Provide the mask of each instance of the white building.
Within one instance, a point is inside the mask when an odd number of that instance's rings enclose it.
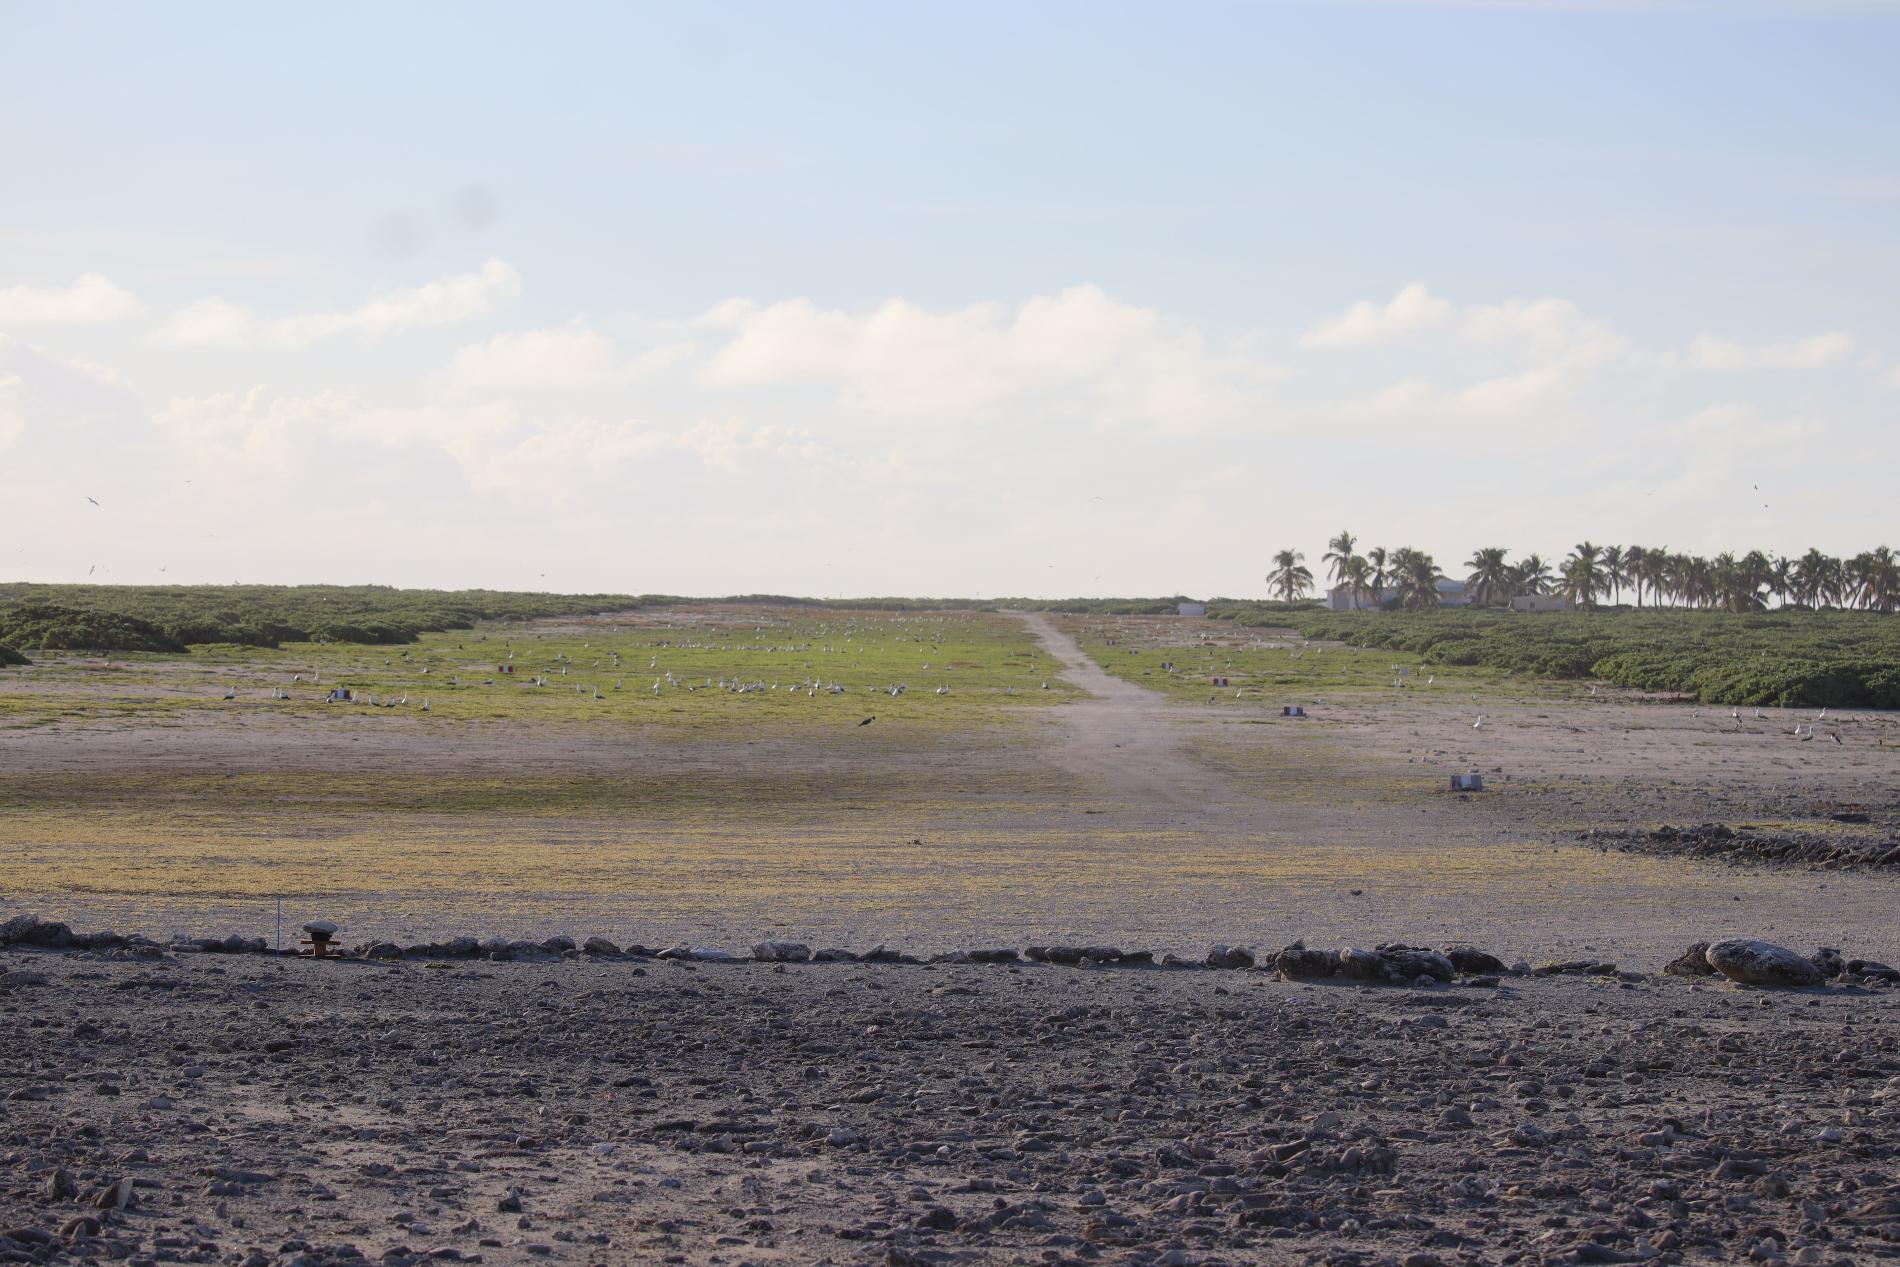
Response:
[[[1543,612],[1566,611],[1570,609],[1569,599],[1563,595],[1551,594],[1518,595],[1511,600],[1511,610],[1519,612]]]

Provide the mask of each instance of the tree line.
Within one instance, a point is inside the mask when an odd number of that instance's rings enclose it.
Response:
[[[1627,589],[1638,607],[1663,605],[1740,613],[1766,610],[1771,602],[1786,607],[1858,609],[1886,613],[1900,609],[1900,556],[1885,545],[1843,559],[1812,548],[1799,557],[1778,557],[1760,550],[1719,553],[1712,558],[1642,546],[1599,546],[1586,540],[1554,563],[1532,552],[1512,562],[1505,547],[1483,547],[1466,560],[1466,596],[1476,606],[1508,606],[1513,598],[1530,595],[1561,595],[1578,607],[1593,608],[1603,599],[1619,604]],[[1431,555],[1409,547],[1357,549],[1360,539],[1344,530],[1330,540],[1323,556],[1333,586],[1345,586],[1362,601],[1379,595],[1405,609],[1418,610],[1439,606],[1438,582],[1445,578]],[[1312,592],[1315,580],[1301,551],[1285,548],[1276,552],[1267,580],[1271,593],[1288,603]]]

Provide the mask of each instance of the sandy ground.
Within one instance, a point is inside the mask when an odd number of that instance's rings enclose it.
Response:
[[[1481,699],[1421,689],[1308,703],[1309,721],[1282,721],[1263,703],[1184,703],[1106,675],[1074,645],[1075,619],[1023,617],[1087,698],[976,731],[863,727],[682,738],[627,728],[467,724],[451,729],[349,715],[291,722],[262,713],[0,732],[0,902],[88,928],[270,936],[277,894],[293,924],[318,914],[339,920],[350,938],[421,940],[462,933],[745,944],[767,935],[860,947],[881,942],[925,952],[983,943],[1110,941],[1200,954],[1207,945],[1474,940],[1526,958],[1597,956],[1654,968],[1691,940],[1745,933],[1899,959],[1900,884],[1889,874],[1759,870],[1611,853],[1577,840],[1589,828],[1749,820],[1843,829],[1824,816],[1836,804],[1872,806],[1877,833],[1900,817],[1900,723],[1879,713],[1831,717],[1843,744],[1795,742],[1778,715],[1759,721],[1572,687]],[[1205,637],[1208,622],[1153,620],[1142,627],[1156,643]],[[1450,771],[1483,770],[1489,790],[1466,800],[1444,790]],[[474,787],[493,799],[470,809],[448,803]]]

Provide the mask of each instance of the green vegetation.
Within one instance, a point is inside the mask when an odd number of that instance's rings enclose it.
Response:
[[[1510,674],[1486,667],[1444,666],[1432,674],[1394,674],[1394,657],[1387,651],[1311,644],[1299,636],[1273,632],[1294,626],[1301,617],[1317,614],[1310,608],[1290,609],[1280,604],[1229,604],[1224,613],[1246,617],[1235,623],[1263,628],[1253,636],[1219,624],[1195,622],[1151,622],[1104,616],[1064,625],[1084,652],[1108,673],[1191,704],[1261,702],[1276,710],[1283,705],[1310,705],[1316,699],[1391,693],[1397,681],[1409,689],[1427,689],[1427,677],[1436,676],[1430,688],[1439,692],[1489,692],[1508,682]]]
[[[15,606],[0,606],[0,637],[12,645],[32,649],[76,649],[99,648],[123,651],[184,652],[183,642],[150,622],[124,614],[94,610],[82,610],[49,603],[32,603]]]
[[[220,643],[272,648],[287,642],[414,643],[422,633],[468,628],[480,620],[512,620],[593,614],[636,607],[644,600],[624,595],[563,595],[477,590],[454,591],[406,590],[380,586],[120,586],[15,584],[0,588],[0,639],[27,648],[181,652],[187,644]]]
[[[484,622],[472,629],[424,633],[414,643],[389,647],[307,642],[267,648],[228,643],[194,643],[187,654],[113,653],[110,662],[45,659],[27,674],[8,674],[0,694],[0,728],[62,721],[105,722],[135,717],[161,721],[195,712],[260,712],[347,725],[403,720],[434,728],[472,721],[767,731],[853,728],[865,715],[877,716],[880,737],[892,726],[951,728],[999,720],[1022,705],[1041,705],[1073,696],[1057,665],[1035,647],[1018,620],[986,612],[879,612],[711,604],[542,623]],[[325,703],[336,687],[352,692],[352,703]]]
[[[1484,667],[1517,673],[1598,679],[1627,687],[1692,696],[1703,703],[1900,708],[1900,623],[1866,612],[1775,611],[1749,614],[1632,610],[1530,614],[1471,609],[1406,612],[1289,612],[1258,605],[1230,604],[1209,611],[1244,626],[1288,626],[1309,639],[1339,641],[1353,647],[1404,652],[1429,665]]]

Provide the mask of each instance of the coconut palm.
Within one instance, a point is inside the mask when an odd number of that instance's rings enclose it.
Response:
[[[1266,578],[1271,592],[1277,592],[1283,601],[1291,602],[1312,589],[1312,574],[1303,564],[1303,553],[1290,549],[1283,549],[1274,554],[1274,569]]]
[[[1835,561],[1816,548],[1810,547],[1792,566],[1793,592],[1799,601],[1810,608],[1819,608],[1829,599]]]
[[[1342,531],[1328,542],[1328,551],[1322,557],[1322,562],[1330,565],[1330,578],[1335,585],[1345,581],[1346,565],[1354,556],[1356,537],[1348,531]]]
[[[1883,545],[1874,549],[1859,557],[1860,565],[1857,571],[1860,604],[1867,610],[1890,614],[1900,607],[1900,559],[1891,548]]]
[[[1409,610],[1420,610],[1434,608],[1440,603],[1437,583],[1441,578],[1434,561],[1429,554],[1405,546],[1393,551],[1389,563],[1401,606]]]
[[[1388,570],[1389,556],[1384,547],[1374,547],[1366,552],[1366,557],[1371,569],[1371,586],[1375,593],[1382,592],[1390,575]]]
[[[1771,594],[1779,604],[1785,606],[1795,593],[1795,585],[1792,560],[1784,555],[1774,559],[1770,571],[1768,587]]]
[[[1599,559],[1599,548],[1587,540],[1578,544],[1562,566],[1562,576],[1566,593],[1576,605],[1587,607],[1594,606],[1595,595],[1604,587],[1604,575]]]
[[[1550,593],[1552,579],[1550,566],[1537,554],[1533,553],[1526,556],[1511,568],[1512,588],[1516,593],[1534,595]]]
[[[1632,545],[1623,550],[1623,568],[1626,579],[1635,591],[1635,604],[1638,609],[1642,607],[1644,588],[1646,582],[1645,571],[1649,552],[1646,548],[1638,545]]]
[[[1506,557],[1507,551],[1496,546],[1478,549],[1465,565],[1471,569],[1465,580],[1473,604],[1488,605],[1508,600],[1512,586],[1511,568]]]
[[[1612,545],[1601,548],[1600,559],[1604,581],[1611,592],[1613,604],[1620,602],[1620,588],[1629,580],[1628,565],[1628,557],[1623,547]]]
[[[1358,555],[1353,555],[1347,560],[1344,571],[1343,582],[1349,589],[1356,602],[1363,602],[1371,591],[1372,569],[1368,559]]]
[[[1651,592],[1653,602],[1659,606],[1672,592],[1669,587],[1672,574],[1672,556],[1666,547],[1646,548],[1643,557],[1644,579]]]

